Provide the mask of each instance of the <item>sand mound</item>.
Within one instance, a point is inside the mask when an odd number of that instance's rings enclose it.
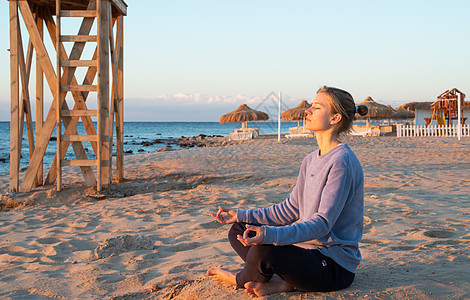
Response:
[[[122,235],[124,236],[119,236],[106,240],[95,249],[95,254],[96,258],[104,258],[124,252],[132,250],[152,250],[154,244],[152,240],[148,237],[139,235],[135,236],[129,235]]]

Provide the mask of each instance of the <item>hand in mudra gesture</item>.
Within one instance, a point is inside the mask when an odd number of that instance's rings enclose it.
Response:
[[[261,245],[264,239],[265,233],[265,228],[261,226],[258,226],[246,224],[246,229],[243,233],[243,235],[237,235],[237,240],[245,246],[257,245]]]
[[[237,221],[236,216],[237,214],[235,210],[226,209],[219,206],[219,209],[217,213],[215,215],[214,213],[210,213],[210,217],[211,216],[217,220],[219,222],[223,224],[231,224],[236,222]]]

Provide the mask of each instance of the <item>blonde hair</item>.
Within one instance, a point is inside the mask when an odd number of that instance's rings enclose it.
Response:
[[[355,118],[356,112],[362,116],[367,115],[368,111],[367,106],[363,105],[356,106],[353,98],[351,94],[344,90],[338,88],[323,86],[316,93],[324,93],[328,95],[330,100],[330,108],[333,114],[339,113],[342,117],[337,130],[339,134],[344,133],[348,134],[351,130],[353,122]]]

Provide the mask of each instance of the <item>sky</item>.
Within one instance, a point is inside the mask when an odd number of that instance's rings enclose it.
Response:
[[[457,88],[470,97],[470,0],[437,1],[433,0],[357,1],[320,1],[314,0],[272,1],[235,1],[127,0],[128,14],[124,19],[125,121],[218,121],[223,114],[234,110],[242,103],[269,112],[271,119],[277,119],[277,114],[273,109],[273,96],[282,92],[283,108],[295,107],[303,99],[312,100],[318,88],[324,85],[342,88],[350,92],[358,104],[370,95],[375,101],[396,107],[409,101],[435,101],[437,96],[446,90]],[[9,121],[10,90],[8,1],[0,1],[0,120]],[[34,80],[31,80],[31,98],[34,99]],[[46,94],[46,105],[51,102],[51,96]],[[23,38],[28,36],[24,29]]]

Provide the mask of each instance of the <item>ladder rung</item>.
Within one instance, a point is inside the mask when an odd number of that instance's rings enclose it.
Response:
[[[61,137],[61,141],[68,142],[80,142],[84,141],[95,142],[98,140],[98,136],[96,135],[74,135],[62,134]]]
[[[96,60],[61,60],[61,66],[64,67],[90,67],[98,65]]]
[[[72,166],[97,166],[97,160],[91,159],[88,159],[84,160],[61,160],[61,165],[65,167]]]
[[[97,85],[61,85],[61,91],[64,92],[69,91],[73,92],[86,91],[97,91]]]
[[[97,116],[97,110],[61,110],[61,116],[70,117],[90,117]]]
[[[97,15],[96,10],[62,10],[60,13],[60,17],[96,17]]]
[[[60,37],[60,41],[65,42],[97,42],[97,36],[95,35],[61,35]]]

